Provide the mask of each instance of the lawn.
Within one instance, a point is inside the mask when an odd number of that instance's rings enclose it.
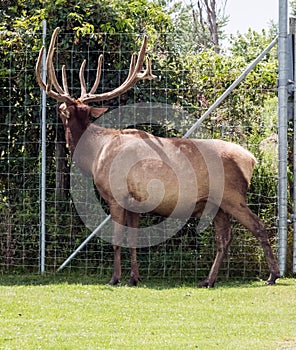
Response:
[[[221,282],[213,289],[199,289],[191,284],[178,284],[167,281],[143,281],[139,287],[133,288],[124,286],[112,287],[99,282],[92,276],[4,276],[0,280],[0,349],[148,349],[269,349],[296,349],[296,279],[280,279],[276,286],[264,286],[263,282]]]

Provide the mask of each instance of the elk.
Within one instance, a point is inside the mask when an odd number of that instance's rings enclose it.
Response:
[[[222,260],[232,239],[231,221],[233,217],[254,235],[263,249],[270,273],[266,284],[273,285],[280,276],[278,265],[271,248],[263,222],[247,206],[246,197],[256,160],[252,154],[242,147],[236,144],[216,139],[199,139],[163,138],[154,136],[141,130],[133,129],[114,130],[91,123],[90,117],[99,118],[108,108],[89,106],[90,103],[110,100],[126,92],[140,80],[147,79],[154,79],[151,69],[151,62],[147,56],[146,70],[143,66],[146,55],[147,38],[145,36],[138,55],[132,54],[128,76],[121,86],[107,92],[96,94],[101,75],[102,55],[99,56],[96,78],[93,87],[87,92],[84,74],[86,60],[82,63],[79,75],[81,87],[81,96],[77,99],[70,96],[67,82],[65,65],[62,69],[62,88],[59,83],[53,65],[54,49],[59,28],[56,28],[52,36],[46,60],[47,82],[43,81],[41,75],[42,59],[44,46],[40,51],[36,66],[36,79],[41,89],[58,102],[58,114],[63,123],[66,141],[77,165],[87,174],[93,178],[96,187],[109,206],[113,227],[114,271],[109,284],[114,286],[121,281],[121,246],[123,231],[126,227],[131,241],[130,247],[131,255],[131,272],[129,284],[133,286],[139,282],[139,272],[136,253],[136,242],[140,213],[151,213],[166,217],[201,217],[204,211],[215,214],[213,218],[217,248],[216,256],[207,278],[198,287],[213,287],[215,283]],[[74,150],[87,129],[87,135],[77,156]],[[125,163],[129,163],[129,168],[122,171]],[[170,170],[171,165],[177,169]]]

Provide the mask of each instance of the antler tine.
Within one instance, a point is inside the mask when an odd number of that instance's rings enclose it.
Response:
[[[37,81],[41,89],[48,93],[49,96],[57,100],[60,100],[60,95],[52,90],[47,88],[47,84],[44,82],[40,72],[41,70],[43,56],[45,49],[45,48],[43,45],[40,50],[36,65],[35,69],[35,73]]]
[[[84,75],[86,63],[86,60],[83,61],[80,68],[79,76],[81,87],[81,97],[78,99],[81,101],[86,101],[84,100],[88,98],[87,97],[95,93],[96,90],[99,84],[101,75],[101,69],[102,65],[103,55],[100,55],[98,58],[98,63],[96,75],[96,78],[92,88],[91,89],[89,93],[87,93],[85,79]]]
[[[146,35],[145,34],[142,45],[139,52],[137,61],[136,62],[134,70],[134,73],[137,73],[141,71],[143,64],[146,53],[147,43],[148,39]]]
[[[152,72],[152,66],[150,57],[147,56],[147,67],[143,73],[138,73],[138,77],[139,75],[140,79],[144,80],[145,79],[152,80],[157,78],[157,76],[155,76]]]
[[[63,87],[66,94],[67,95],[69,95],[70,97],[68,86],[66,72],[66,68],[64,64],[62,67],[62,77]]]
[[[103,59],[103,55],[101,54],[98,59],[98,64],[97,68],[96,77],[94,84],[91,90],[90,89],[90,94],[94,94],[99,84],[101,76],[102,63]]]
[[[83,60],[83,61],[80,68],[79,75],[80,82],[81,88],[81,95],[80,100],[81,100],[86,96],[87,96],[86,88],[86,84],[84,76],[85,67],[86,63],[86,60]]]
[[[81,98],[81,101],[85,103],[95,102],[96,101],[109,100],[118,96],[124,93],[129,90],[132,86],[136,84],[137,81],[145,79],[155,79],[155,77],[152,73],[151,66],[151,62],[149,58],[147,58],[147,67],[144,72],[141,72],[146,52],[147,42],[147,36],[145,36],[140,50],[137,59],[135,54],[132,55],[131,60],[130,66],[129,73],[126,79],[121,86],[109,92],[104,93],[100,94],[94,94],[95,90],[92,88],[91,93]]]
[[[35,73],[37,81],[41,89],[46,91],[46,85],[43,81],[42,77],[40,73],[42,64],[42,60],[45,48],[46,47],[42,46],[39,52],[39,54],[36,65],[35,69]]]
[[[130,80],[133,74],[134,74],[136,63],[137,55],[134,53],[133,52],[131,59],[129,71],[128,75],[126,79],[126,80]]]
[[[49,47],[47,56],[46,63],[48,78],[47,90],[51,90],[52,84],[58,92],[59,94],[63,95],[64,93],[63,89],[62,89],[57,80],[57,78],[55,72],[53,63],[53,59],[55,48],[56,39],[60,28],[58,26],[54,31],[52,35]]]

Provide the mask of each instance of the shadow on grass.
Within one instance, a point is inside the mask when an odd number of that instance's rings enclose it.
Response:
[[[100,276],[96,274],[92,274],[72,273],[63,272],[61,273],[48,273],[41,275],[36,273],[28,274],[29,273],[21,274],[2,274],[0,278],[0,286],[29,286],[52,285],[66,284],[81,285],[98,285],[105,286],[111,289],[114,288],[123,287],[127,286],[128,276],[124,276],[122,283],[114,287],[107,285],[109,276]],[[153,278],[147,279],[143,278],[137,287],[129,287],[133,288],[164,289],[182,288],[183,287],[198,289],[198,281],[163,278]],[[223,289],[230,288],[273,288],[277,286],[287,286],[295,284],[295,279],[279,279],[275,286],[266,286],[264,280],[224,280],[220,279],[216,284],[214,289],[223,288]]]

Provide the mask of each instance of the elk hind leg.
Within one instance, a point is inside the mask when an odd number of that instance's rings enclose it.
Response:
[[[210,288],[214,286],[219,270],[225,254],[232,240],[231,224],[230,215],[226,213],[220,209],[214,219],[215,233],[215,238],[217,246],[217,251],[215,259],[209,274],[207,278],[199,284],[199,287],[206,287]]]
[[[256,238],[259,242],[264,252],[265,258],[269,267],[270,275],[266,283],[267,285],[275,284],[276,280],[280,275],[278,264],[276,259],[272,251],[271,246],[269,242],[267,233],[263,223],[248,207],[245,203],[232,209],[232,213],[235,218],[244,226],[251,231]]]

